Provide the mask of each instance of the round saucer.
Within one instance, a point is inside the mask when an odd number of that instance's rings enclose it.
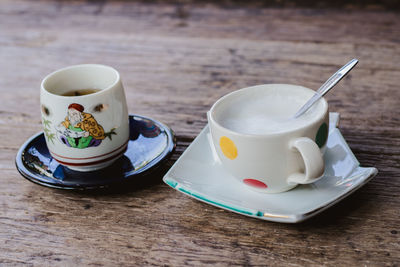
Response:
[[[151,172],[161,165],[172,153],[176,145],[173,131],[165,125],[152,119],[137,115],[129,115],[130,131],[130,139],[128,143],[127,149],[123,156],[116,161],[110,166],[103,169],[89,172],[81,172],[71,170],[61,165],[51,157],[46,144],[43,132],[34,135],[21,146],[16,157],[16,165],[19,172],[27,179],[35,183],[52,188],[83,190],[104,188],[125,183]]]

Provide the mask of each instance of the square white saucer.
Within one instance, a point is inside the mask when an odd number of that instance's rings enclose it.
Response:
[[[378,172],[376,168],[361,168],[358,161],[346,143],[338,128],[339,113],[330,113],[330,121],[329,134],[325,156],[325,176],[313,184],[301,185],[287,192],[275,194],[265,194],[256,192],[243,185],[224,170],[210,142],[209,125],[205,127],[163,178],[164,182],[179,191],[203,202],[234,212],[248,216],[265,220],[288,223],[295,223],[303,221],[314,216],[338,202],[354,192],[373,178]]]

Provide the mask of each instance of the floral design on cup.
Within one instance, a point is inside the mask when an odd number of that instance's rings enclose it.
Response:
[[[62,143],[70,147],[82,149],[89,147],[99,146],[107,136],[112,141],[112,135],[116,135],[113,127],[109,132],[105,132],[102,126],[95,119],[92,114],[84,112],[84,107],[77,103],[73,103],[68,106],[67,116],[64,121],[57,126],[58,138]]]
[[[51,132],[51,121],[46,119],[43,115],[42,117],[42,122],[43,124],[45,137],[46,137],[48,141],[54,144],[55,134]]]

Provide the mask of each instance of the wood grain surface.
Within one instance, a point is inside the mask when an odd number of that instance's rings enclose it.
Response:
[[[394,11],[377,9],[273,8],[243,3],[226,5],[189,1],[158,3],[122,1],[27,1],[2,0],[0,6],[0,266],[130,266],[157,265],[180,266],[399,266],[400,258],[400,15]],[[162,183],[162,176],[206,124],[206,112],[217,99],[228,92],[248,86],[265,83],[287,83],[298,84],[315,89],[343,64],[355,56],[361,63],[327,97],[331,111],[341,112],[341,130],[362,166],[376,166],[379,170],[378,176],[350,197],[309,221],[293,225],[267,222],[242,216],[201,203],[179,193]],[[84,193],[54,190],[33,184],[22,178],[15,168],[14,159],[19,147],[28,137],[41,130],[39,103],[39,88],[42,77],[59,68],[79,63],[99,63],[113,66],[120,71],[126,91],[130,112],[152,117],[166,123],[175,130],[178,142],[177,150],[163,171],[125,191]]]

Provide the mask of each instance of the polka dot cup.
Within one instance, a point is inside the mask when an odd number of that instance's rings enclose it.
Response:
[[[308,184],[316,181],[324,174],[324,166],[323,153],[327,141],[329,120],[328,105],[325,99],[321,98],[301,119],[291,119],[291,114],[293,114],[314,94],[313,90],[300,86],[281,84],[269,84],[245,88],[231,93],[223,97],[216,102],[208,113],[208,117],[213,145],[222,164],[226,170],[230,174],[246,187],[262,193],[278,193],[290,190],[300,184]],[[269,127],[268,120],[262,121],[264,115],[269,118],[271,114],[287,117],[277,124]]]

